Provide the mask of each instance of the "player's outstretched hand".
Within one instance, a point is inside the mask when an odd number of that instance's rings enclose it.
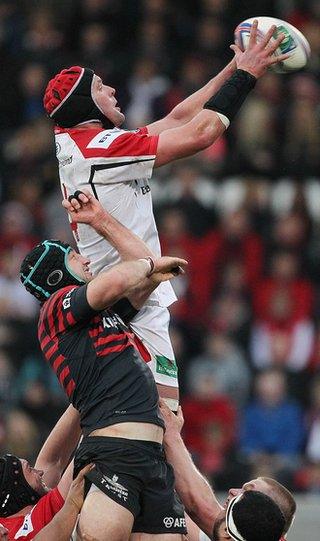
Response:
[[[185,273],[185,269],[188,264],[186,260],[176,257],[164,256],[159,258],[154,261],[154,269],[150,279],[156,283],[160,283],[171,279],[178,275]]]
[[[67,198],[62,200],[62,205],[68,212],[73,222],[89,224],[93,227],[97,224],[102,223],[106,218],[108,214],[99,201],[93,195],[90,191],[86,190],[80,191],[79,190]]]
[[[0,541],[9,541],[8,534],[8,530],[4,526],[0,524]]]
[[[183,414],[182,411],[181,406],[179,406],[177,414],[173,413],[166,403],[164,399],[160,397],[159,402],[160,411],[164,420],[166,429],[164,436],[164,443],[166,443],[173,435],[181,432],[184,422]]]
[[[77,476],[72,482],[65,503],[74,506],[80,511],[83,504],[84,498],[84,487],[85,475],[91,471],[95,467],[94,464],[88,464],[81,470]]]
[[[273,42],[271,39],[276,29],[275,25],[271,26],[267,33],[261,41],[257,42],[258,30],[258,21],[254,20],[251,27],[249,43],[246,50],[242,51],[238,45],[234,44],[229,47],[234,51],[237,68],[248,72],[252,75],[257,78],[261,77],[271,65],[281,62],[289,57],[289,54],[282,54],[274,57],[274,53],[284,39],[285,36],[282,32]]]

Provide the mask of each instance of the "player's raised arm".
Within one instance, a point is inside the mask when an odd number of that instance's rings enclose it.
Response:
[[[71,404],[58,421],[40,450],[35,464],[35,468],[44,471],[43,479],[48,487],[55,487],[58,483],[62,474],[70,460],[70,457],[76,447],[81,435],[80,417],[78,412]]]
[[[156,259],[152,252],[142,240],[115,219],[104,209],[100,202],[86,189],[83,193],[79,191],[62,201],[62,205],[69,213],[72,220],[77,223],[85,223],[93,227],[96,231],[115,247],[123,261],[131,260],[130,263],[121,264],[96,278],[88,285],[87,295],[89,304],[95,308],[97,304],[101,307],[102,303],[115,296],[114,303],[121,297],[127,297],[136,309],[141,308],[153,290],[162,282],[171,279],[178,274],[183,272],[183,267],[188,263],[184,260],[176,258],[164,257]],[[107,278],[110,282],[110,288],[105,288],[104,284]],[[139,261],[133,261],[134,258],[143,258]],[[145,272],[147,264],[147,272]]]
[[[234,57],[221,72],[211,79],[208,83],[188,97],[172,109],[172,110],[167,116],[162,119],[152,123],[147,126],[149,135],[157,135],[166,130],[182,126],[194,118],[202,109],[206,101],[219,90],[223,83],[233,74],[237,67]]]
[[[185,446],[180,433],[183,423],[182,411],[180,407],[177,416],[171,411],[162,399],[160,399],[160,410],[165,421],[166,429],[164,437],[164,444],[167,461],[174,467],[176,489],[190,517],[197,525],[204,532],[211,538],[215,520],[222,508],[216,498],[209,484],[195,466],[189,453]]]
[[[84,223],[91,226],[95,231],[109,242],[118,252],[122,261],[126,261],[139,258],[148,257],[156,257],[152,251],[143,240],[113,217],[101,204],[99,200],[95,198],[89,190],[85,189],[82,191],[77,191],[62,201],[62,205],[68,212],[72,222],[77,223]]]
[[[261,77],[271,65],[281,62],[287,58],[289,54],[276,56],[272,55],[284,39],[284,34],[280,34],[276,40],[270,42],[276,27],[272,26],[262,41],[257,43],[257,20],[252,24],[249,46],[244,52],[236,45],[230,46],[235,53],[236,70],[230,78],[226,80],[219,90],[210,97],[201,110],[190,122],[182,126],[164,131],[159,136],[155,167],[159,167],[176,159],[192,155],[210,146],[223,133],[235,116],[249,93],[254,87],[257,79]]]

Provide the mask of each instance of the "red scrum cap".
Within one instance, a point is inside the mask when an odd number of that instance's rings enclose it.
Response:
[[[64,69],[53,78],[49,82],[46,88],[44,96],[44,107],[48,115],[52,117],[57,110],[59,109],[72,93],[79,83],[84,72],[84,68],[77,66],[73,66],[67,69]]]
[[[94,76],[93,70],[77,66],[73,66],[63,70],[50,80],[45,91],[43,103],[48,116],[54,120],[57,125],[66,128],[74,126],[78,124],[90,121],[99,121],[105,124],[107,120],[105,116],[93,99],[92,94],[92,84]]]

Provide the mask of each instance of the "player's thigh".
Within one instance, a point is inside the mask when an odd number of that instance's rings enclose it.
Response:
[[[84,502],[80,515],[77,528],[77,533],[78,541],[128,541],[132,529],[134,518],[131,512],[117,503],[100,491],[94,491],[87,496]]]
[[[160,534],[138,533],[132,533],[130,539],[130,541],[183,541],[188,538],[182,534]]]

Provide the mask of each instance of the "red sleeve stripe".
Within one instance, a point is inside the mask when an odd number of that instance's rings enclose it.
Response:
[[[74,325],[76,322],[76,320],[74,316],[71,311],[68,311],[67,314],[67,321],[70,326]]]
[[[69,397],[71,396],[75,388],[75,382],[72,378],[67,385],[67,387],[65,389],[68,396]]]
[[[69,374],[70,374],[70,370],[68,366],[66,366],[61,372],[59,376],[59,380],[62,386],[63,384],[64,386],[64,381]]]
[[[49,336],[45,333],[42,330],[40,337],[40,341],[42,350],[43,350],[48,346],[51,341],[50,336]]]
[[[56,372],[61,365],[65,359],[63,355],[59,354],[52,365],[53,370]]]

